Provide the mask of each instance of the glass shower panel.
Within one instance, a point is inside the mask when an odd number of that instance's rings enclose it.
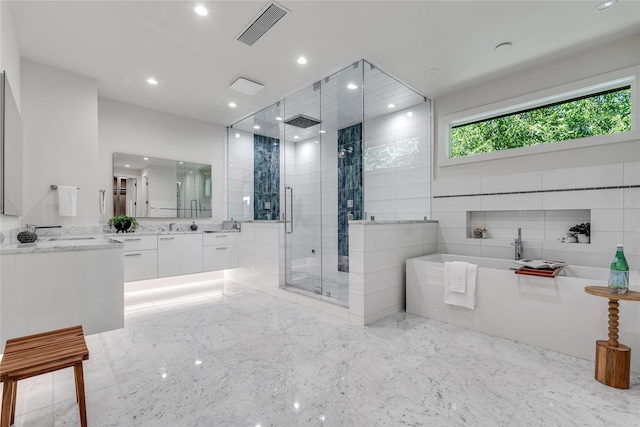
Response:
[[[322,148],[322,167],[323,261],[322,271],[324,296],[348,305],[349,295],[349,220],[362,220],[363,211],[362,172],[362,121],[363,89],[362,62],[360,61],[330,76],[322,81],[321,96],[321,108],[323,121]]]
[[[283,189],[280,169],[281,165],[282,149],[280,142],[281,136],[281,121],[277,119],[283,115],[283,103],[279,102],[227,128],[228,150],[227,188],[228,194],[228,217],[237,220],[276,220],[280,218],[281,209],[280,200]]]
[[[364,208],[369,218],[373,217],[377,220],[421,220],[430,215],[430,195],[431,177],[430,158],[431,110],[430,101],[397,80],[365,61],[364,66],[364,140],[363,155],[364,191],[365,195]]]
[[[323,294],[321,272],[323,251],[322,246],[321,188],[320,127],[321,120],[320,111],[320,88],[315,84],[286,99],[283,118],[284,128],[283,136],[285,156],[285,182],[287,233],[285,237],[285,250],[286,261],[285,284],[307,292],[318,294]]]

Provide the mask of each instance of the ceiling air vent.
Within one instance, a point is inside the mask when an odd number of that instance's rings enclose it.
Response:
[[[298,115],[285,121],[285,123],[294,126],[305,129],[309,127],[314,126],[321,123],[321,121],[304,115]]]
[[[288,10],[275,2],[270,2],[257,16],[240,34],[236,39],[250,46],[251,46],[259,39],[288,12]]]

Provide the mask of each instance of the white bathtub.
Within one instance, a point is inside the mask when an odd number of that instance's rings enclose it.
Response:
[[[406,269],[407,290],[406,295],[406,311],[410,313],[454,324],[478,331],[533,345],[590,360],[595,359],[595,340],[608,339],[608,299],[584,293],[584,286],[607,286],[608,269],[574,266],[568,266],[555,278],[516,275],[512,269],[518,266],[510,260],[439,254],[434,254],[407,260]],[[463,261],[478,265],[476,305],[475,310],[444,304],[444,262]],[[632,348],[631,371],[640,372],[640,302],[620,301],[619,342]],[[632,290],[640,291],[640,276],[637,271],[632,271],[630,279]]]

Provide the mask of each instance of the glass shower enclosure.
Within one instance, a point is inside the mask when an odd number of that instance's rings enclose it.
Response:
[[[237,123],[228,128],[228,216],[240,220],[269,221],[279,220],[284,222],[285,263],[284,288],[326,300],[339,305],[349,306],[349,221],[367,220],[374,216],[378,220],[422,219],[430,213],[430,101],[367,61],[361,60]]]

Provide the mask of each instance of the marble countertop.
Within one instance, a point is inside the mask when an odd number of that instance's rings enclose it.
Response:
[[[95,236],[62,236],[54,238],[50,237],[45,237],[33,243],[10,243],[4,242],[0,247],[0,255],[34,253],[86,250],[110,249],[117,248],[124,248],[124,244],[107,236],[97,235]]]
[[[218,229],[214,230],[199,230],[193,231],[189,230],[163,231],[138,231],[127,233],[116,233],[114,232],[104,233],[104,236],[107,237],[117,239],[127,237],[143,236],[166,235],[193,234],[199,234],[222,233],[238,233],[238,230],[227,230]]]
[[[438,223],[438,220],[372,220],[374,221],[368,220],[354,220],[348,221],[350,225],[351,224],[376,225],[374,224],[403,224],[424,223]]]

